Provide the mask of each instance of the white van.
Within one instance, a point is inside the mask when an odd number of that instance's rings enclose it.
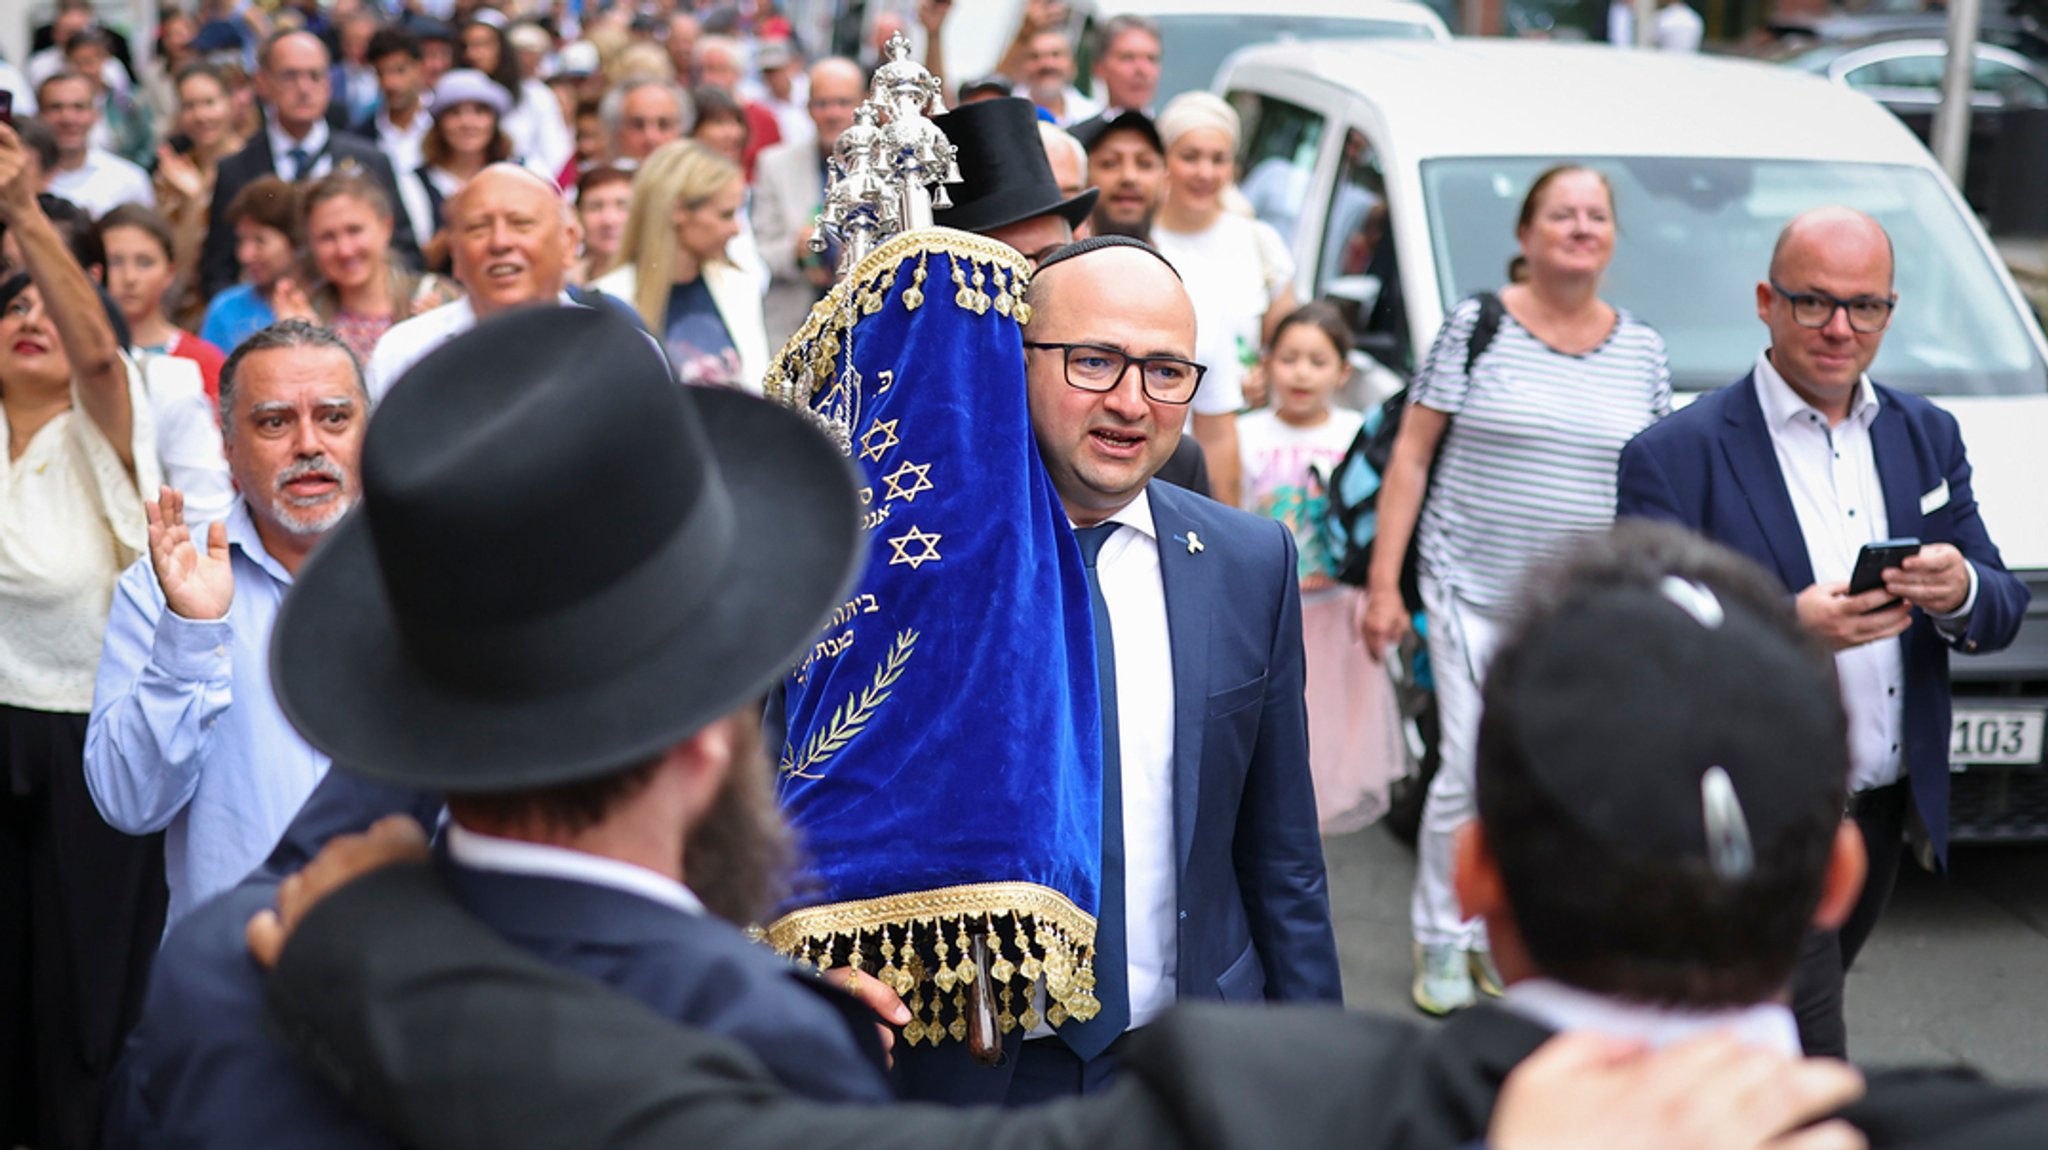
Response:
[[[1695,393],[1740,379],[1768,338],[1753,308],[1778,230],[1798,210],[1845,203],[1878,217],[1895,240],[1900,306],[1871,374],[1889,385],[1934,397],[1960,420],[1984,519],[2008,566],[2029,583],[2034,600],[2018,641],[2004,653],[1955,659],[1953,835],[1958,839],[2048,838],[2048,766],[2044,766],[2044,726],[2048,726],[2048,342],[1976,220],[1921,144],[1889,112],[1860,94],[1789,69],[1723,59],[1505,40],[1291,43],[1246,49],[1231,60],[1218,84],[1243,116],[1242,182],[1259,213],[1288,237],[1299,263],[1298,295],[1352,300],[1362,348],[1405,376],[1459,298],[1505,283],[1518,207],[1535,174],[1561,160],[1585,161],[1605,172],[1615,189],[1620,236],[1603,294],[1655,326],[1667,340],[1676,387]]]

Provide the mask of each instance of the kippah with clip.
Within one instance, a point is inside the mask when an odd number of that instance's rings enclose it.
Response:
[[[1625,853],[1645,857],[1689,856],[1701,859],[1725,880],[1739,881],[1753,872],[1757,848],[1841,792],[1848,768],[1845,726],[1835,681],[1826,664],[1779,625],[1695,582],[1669,577],[1655,588],[1604,588],[1567,603],[1531,627],[1520,641],[1520,657],[1496,664],[1487,704],[1508,708],[1516,734],[1532,781],[1584,830]]]

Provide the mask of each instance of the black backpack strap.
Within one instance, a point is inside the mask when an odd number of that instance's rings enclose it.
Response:
[[[1506,310],[1500,296],[1493,292],[1479,292],[1473,297],[1479,302],[1479,313],[1468,340],[1465,359],[1465,375],[1469,378],[1475,365],[1497,335]]]

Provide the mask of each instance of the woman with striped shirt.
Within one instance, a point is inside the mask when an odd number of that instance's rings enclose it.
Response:
[[[1505,311],[1496,334],[1467,372],[1467,347],[1482,307],[1473,298],[1452,309],[1410,390],[1410,400],[1378,501],[1379,525],[1360,633],[1376,657],[1398,642],[1410,626],[1398,582],[1410,539],[1419,531],[1420,573],[1441,730],[1441,766],[1427,796],[1419,842],[1419,871],[1410,910],[1416,945],[1415,1003],[1430,1014],[1445,1014],[1500,990],[1479,923],[1463,921],[1452,882],[1453,837],[1475,813],[1472,788],[1480,683],[1498,637],[1531,565],[1567,552],[1577,537],[1606,528],[1614,518],[1616,466],[1621,449],[1637,432],[1669,412],[1671,393],[1665,347],[1656,332],[1597,294],[1614,249],[1615,215],[1611,189],[1599,171],[1571,165],[1547,169],[1532,185],[1518,216],[1517,235],[1530,277],[1499,292]]]

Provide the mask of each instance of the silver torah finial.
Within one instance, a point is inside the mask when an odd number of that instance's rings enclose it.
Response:
[[[824,207],[810,246],[821,254],[829,246],[827,236],[837,240],[842,251],[836,274],[843,279],[867,253],[900,232],[933,225],[933,207],[950,207],[943,184],[960,181],[955,148],[929,117],[946,111],[941,82],[912,58],[912,43],[898,31],[883,48],[887,61],[876,70],[868,99],[856,110],[855,121],[835,144]]]

